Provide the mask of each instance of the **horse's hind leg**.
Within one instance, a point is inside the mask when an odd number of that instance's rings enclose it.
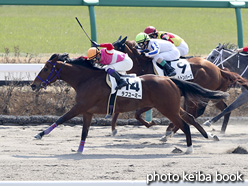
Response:
[[[174,125],[180,128],[184,133],[186,137],[187,147],[187,149],[185,153],[188,154],[193,153],[193,149],[192,142],[191,134],[189,125],[182,119],[180,115],[172,117],[170,117],[172,116],[168,117]]]
[[[206,108],[208,100],[207,99],[203,102],[205,103],[198,103],[195,101],[187,100],[187,98],[184,102],[184,108],[187,112],[188,113],[192,114],[192,118],[194,116],[196,118],[202,115],[204,112]],[[164,136],[159,140],[163,141],[166,141],[169,136],[171,137],[177,132],[179,128],[172,123],[170,123],[166,130],[166,132]]]
[[[80,114],[79,110],[80,110],[78,105],[75,105],[71,110],[59,118],[58,120],[45,130],[33,137],[37,138],[35,139],[40,139],[45,135],[49,134],[51,131],[59,125],[65,122],[78,115],[79,114]]]
[[[116,130],[118,115],[119,117],[119,113],[115,113],[112,119],[111,124],[112,134],[114,137],[117,133],[117,128]]]
[[[141,116],[141,114],[151,109],[151,107],[144,107],[146,108],[142,108],[136,111],[135,114],[135,118],[148,128],[154,125],[156,125],[156,123],[154,121],[148,122],[144,120]]]

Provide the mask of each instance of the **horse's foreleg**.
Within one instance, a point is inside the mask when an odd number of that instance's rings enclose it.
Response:
[[[93,115],[88,113],[84,113],[83,116],[83,126],[81,138],[80,144],[77,152],[80,153],[82,153],[84,148],[85,141],[87,137],[89,128],[91,123],[92,117]]]
[[[226,128],[229,121],[229,120],[231,113],[232,112],[230,112],[226,114],[225,113],[224,118],[221,129],[221,133],[225,133]],[[217,108],[222,111],[227,107],[226,103],[222,100],[220,101],[215,104],[216,108]]]
[[[151,109],[151,107],[146,107],[141,109],[140,109],[135,112],[135,118],[148,128],[154,125],[156,125],[156,123],[154,121],[148,122],[144,120],[141,116],[141,114]]]
[[[117,133],[117,128],[116,130],[117,123],[116,125],[117,121],[118,118],[119,114],[119,113],[115,113],[112,119],[111,124],[112,130],[112,134],[114,137]]]
[[[224,109],[221,113],[210,120],[209,120],[205,122],[204,121],[204,125],[209,126],[213,123],[217,122],[221,117],[229,113],[233,110],[248,102],[248,91],[246,90],[244,90],[240,96],[230,105]]]
[[[33,136],[37,139],[41,139],[43,136],[48,134],[59,125],[67,121],[76,116],[80,113],[79,110],[79,106],[75,105],[71,110],[59,118],[58,120],[45,130],[35,136]]]

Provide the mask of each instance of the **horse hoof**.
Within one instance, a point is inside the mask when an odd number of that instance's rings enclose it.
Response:
[[[78,154],[82,154],[84,152],[77,150],[76,154],[77,153]]]
[[[220,141],[218,137],[219,136],[214,135],[213,138],[214,141]]]
[[[172,131],[166,131],[165,136],[169,137],[173,137],[175,133]]]
[[[39,134],[38,134],[33,137],[36,139],[41,139],[43,137]]]
[[[105,119],[109,119],[113,116],[109,114],[105,116]]]
[[[202,124],[209,127],[211,126],[211,122],[209,120],[205,122]]]
[[[115,128],[112,132],[112,136],[115,136],[117,134],[117,130]]]
[[[186,154],[192,154],[194,152],[192,144],[190,147],[188,147],[185,153]]]
[[[165,135],[161,137],[160,140],[160,141],[165,142],[167,141],[167,135],[166,137]]]

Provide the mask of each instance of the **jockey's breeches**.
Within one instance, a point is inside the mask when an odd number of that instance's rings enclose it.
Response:
[[[189,50],[187,43],[183,40],[180,44],[181,45],[177,46],[178,51],[179,49],[180,55],[180,56],[184,56],[188,54]]]
[[[178,49],[174,49],[176,50],[171,50],[166,52],[160,53],[154,56],[153,59],[154,62],[157,62],[159,58],[161,61],[161,59],[167,61],[173,61],[179,59],[180,55],[180,53]]]

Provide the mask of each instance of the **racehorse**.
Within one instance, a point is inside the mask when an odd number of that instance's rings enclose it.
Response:
[[[66,82],[76,90],[76,104],[65,114],[58,119],[55,123],[45,130],[35,136],[35,138],[40,139],[45,135],[49,134],[54,128],[68,120],[80,114],[83,114],[83,126],[80,144],[78,150],[79,154],[83,152],[84,144],[86,139],[93,115],[94,114],[107,114],[107,103],[111,88],[106,84],[106,74],[105,70],[94,67],[90,61],[86,60],[83,62],[74,64],[73,62],[69,63],[58,61],[59,57],[59,54],[53,54],[45,64],[43,68],[32,83],[31,86],[33,90],[38,91],[43,88],[59,79],[60,79]],[[117,97],[115,112],[118,113],[136,110],[137,115],[146,111],[151,108],[155,108],[159,111],[179,128],[183,131],[186,136],[187,148],[186,153],[191,153],[193,150],[190,129],[187,123],[194,125],[206,139],[209,137],[203,128],[199,124],[194,121],[194,118],[180,107],[180,101],[181,95],[192,97],[207,97],[213,99],[221,99],[226,98],[228,94],[220,91],[213,91],[205,89],[194,83],[184,81],[150,74],[151,75],[146,75],[140,76],[143,92],[142,99],[133,99],[121,97]],[[141,118],[137,118],[142,124],[149,124]]]
[[[215,65],[208,61],[203,58],[198,57],[195,57],[187,59],[191,66],[192,71],[194,76],[193,82],[198,84],[205,88],[212,90],[218,90],[225,91],[232,85],[237,83],[247,87],[247,81],[235,73],[226,71],[220,69]],[[137,75],[150,74],[154,74],[153,64],[152,63],[152,59],[147,57],[141,56],[135,48],[136,44],[135,41],[128,41],[126,36],[122,41],[120,36],[118,40],[113,43],[114,47],[118,50],[127,53],[132,59],[134,64],[132,69],[127,73],[136,73]],[[185,99],[183,108],[189,113],[193,115],[196,118],[200,116],[204,113],[206,107],[209,100],[210,99],[204,98],[202,102],[196,102],[195,100],[191,100]],[[166,137],[174,133],[179,129],[171,123],[168,127],[165,134],[161,139],[166,141]],[[112,125],[112,132],[114,136],[117,132],[116,127],[116,123],[118,116],[117,112],[113,117],[111,125]],[[215,105],[220,111],[224,110],[227,106],[223,100],[217,100]],[[222,126],[223,128],[227,125],[231,112],[224,115],[224,120]]]
[[[212,50],[210,54],[208,55],[207,59],[215,64],[220,68],[226,68],[241,75],[244,78],[248,79],[248,70],[247,72],[248,66],[248,54],[241,53],[237,53],[234,49],[232,45],[226,44],[219,44],[216,48]],[[234,100],[232,104],[231,104],[226,108],[219,114],[211,119],[205,122],[204,124],[209,126],[214,123],[218,121],[222,116],[229,113],[235,109],[248,102],[248,90],[243,87],[242,88],[242,93]],[[222,126],[221,131],[224,133],[226,129],[227,125],[226,126]]]

